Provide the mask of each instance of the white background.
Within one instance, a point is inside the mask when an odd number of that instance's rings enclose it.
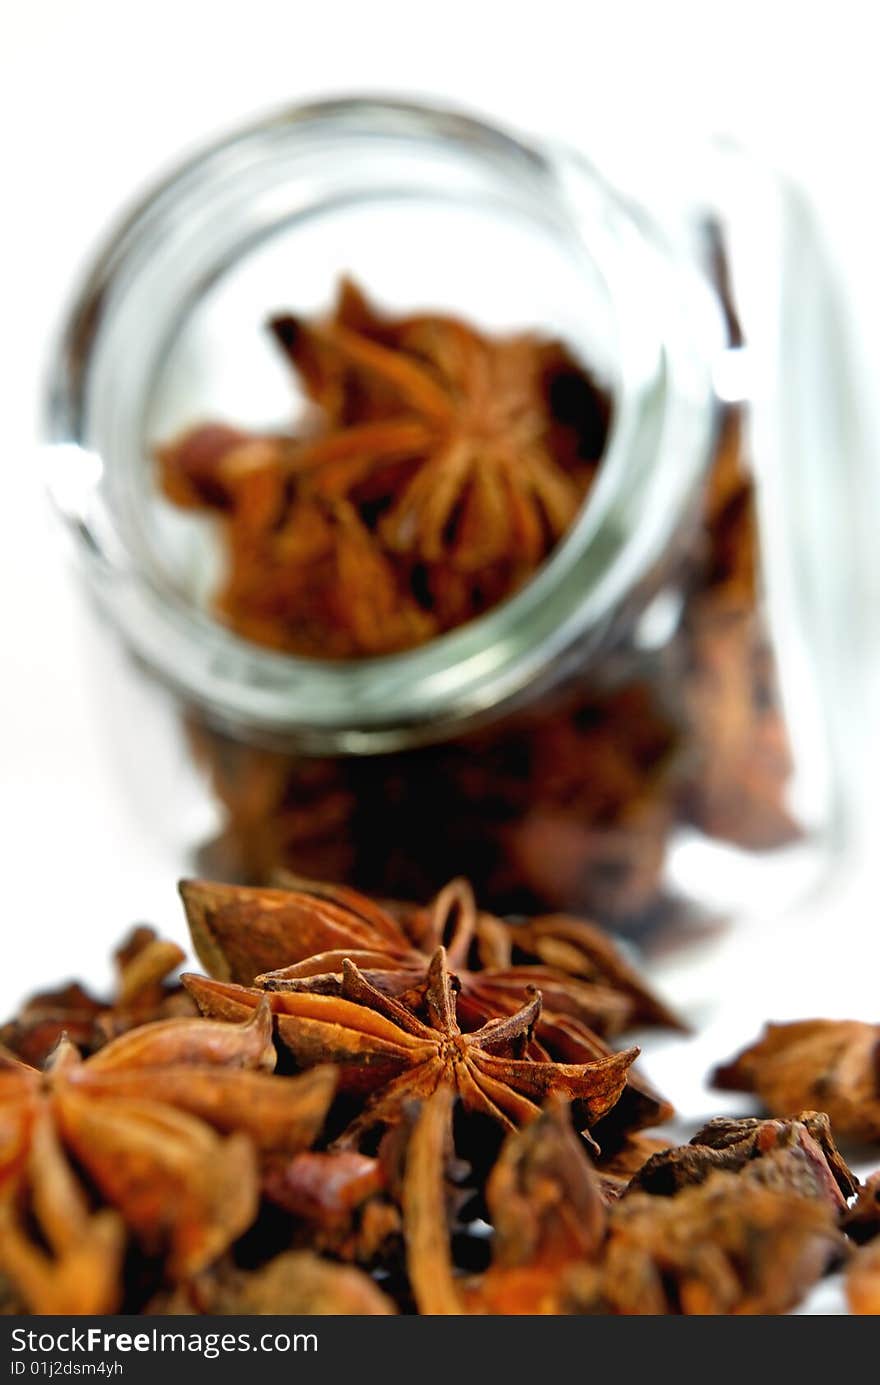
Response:
[[[78,974],[101,980],[108,942],[132,919],[146,917],[182,937],[169,859],[142,834],[116,784],[98,711],[83,670],[75,593],[44,505],[35,439],[41,374],[50,332],[78,268],[102,229],[129,197],[188,149],[245,116],[303,98],[362,91],[434,96],[530,131],[554,134],[589,147],[591,134],[615,126],[647,141],[715,131],[731,132],[804,180],[819,210],[855,315],[868,406],[880,360],[880,211],[877,200],[877,40],[868,3],[584,3],[445,0],[439,4],[313,0],[120,3],[116,0],[6,0],[0,46],[3,211],[0,217],[0,384],[4,451],[0,500],[0,712],[0,850],[2,854],[0,1014],[39,978]],[[804,923],[792,965],[804,971],[804,1005],[834,1007],[876,1017],[875,873],[868,859]],[[659,1052],[655,1068],[664,1081],[680,1077],[680,1063]],[[750,956],[757,995],[762,985],[761,945]]]

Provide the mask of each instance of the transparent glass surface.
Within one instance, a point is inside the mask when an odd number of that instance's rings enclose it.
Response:
[[[815,488],[803,494],[812,456],[802,416],[792,417],[794,303],[786,301],[779,246],[791,210],[780,188],[751,183],[737,163],[719,161],[682,197],[649,204],[565,150],[536,148],[445,112],[352,102],[285,113],[209,149],[153,192],[111,239],[74,305],[56,359],[49,416],[53,492],[70,528],[98,617],[95,640],[109,649],[100,694],[129,710],[110,718],[132,786],[158,829],[180,843],[181,869],[252,881],[282,870],[354,882],[385,895],[421,897],[456,873],[471,875],[484,906],[501,911],[578,910],[646,939],[692,941],[757,908],[778,908],[816,883],[841,838],[843,817],[828,680],[833,640],[810,578],[832,516]],[[289,428],[299,408],[293,379],[273,351],[263,325],[274,311],[320,312],[347,271],[387,309],[456,311],[491,330],[527,327],[558,336],[605,382],[613,399],[613,424],[597,480],[575,526],[532,581],[489,615],[408,653],[341,665],[284,656],[245,643],[211,616],[211,597],[222,558],[211,522],[178,513],[159,496],[151,457],[157,443],[206,418],[260,429]],[[717,491],[725,468],[739,479],[723,496],[757,523],[758,545],[749,597],[732,599],[722,570],[730,555]]]

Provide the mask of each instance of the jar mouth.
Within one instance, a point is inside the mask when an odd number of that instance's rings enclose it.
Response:
[[[683,249],[663,238],[590,167],[566,150],[535,145],[453,110],[357,97],[289,108],[222,138],[183,164],[150,191],[106,241],[76,294],[51,365],[46,413],[51,493],[76,540],[93,592],[133,652],[207,715],[271,742],[291,735],[347,752],[369,751],[439,737],[510,700],[574,643],[601,642],[618,611],[661,557],[703,473],[713,434],[712,360],[725,344],[714,301]],[[238,264],[290,226],[293,234],[346,206],[411,217],[421,200],[435,219],[444,204],[527,224],[547,256],[574,267],[570,282],[586,285],[571,318],[576,333],[591,304],[602,321],[603,368],[613,401],[610,431],[597,475],[575,524],[533,577],[508,599],[467,624],[412,649],[372,658],[332,662],[280,653],[245,642],[181,592],[155,559],[143,527],[151,416],[162,370],[185,324]],[[284,306],[284,285],[275,300],[254,305],[263,314]]]

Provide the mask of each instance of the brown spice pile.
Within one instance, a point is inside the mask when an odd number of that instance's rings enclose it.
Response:
[[[645,1131],[672,1113],[632,1067],[638,1050],[609,1048],[606,1038],[632,1025],[678,1023],[606,937],[578,919],[545,917],[514,925],[480,911],[466,882],[457,879],[426,907],[378,902],[349,890],[300,881],[288,889],[259,890],[192,881],[182,888],[195,946],[210,975],[182,978],[196,1014],[160,965],[172,951],[141,932],[121,950],[121,994],[105,1005],[73,989],[31,1001],[3,1032],[28,1058],[0,1049],[0,1298],[7,1310],[36,1313],[625,1314],[782,1313],[794,1306],[822,1274],[852,1257],[848,1291],[854,1311],[877,1312],[877,1187],[858,1185],[836,1147],[828,1116],[791,1106],[824,1086],[841,1113],[877,1100],[877,1064],[866,1069],[866,1026],[784,1026],[726,1070],[760,1090],[776,1118],[715,1120],[677,1149]],[[57,1032],[67,1013],[83,1049]],[[125,984],[142,955],[142,982]]]

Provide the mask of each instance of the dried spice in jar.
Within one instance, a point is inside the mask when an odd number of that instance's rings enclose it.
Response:
[[[815,500],[818,443],[806,388],[798,390],[798,428],[781,428],[782,388],[801,361],[783,360],[784,341],[801,339],[787,301],[771,311],[759,288],[783,280],[735,254],[740,220],[749,217],[747,244],[771,251],[781,238],[751,228],[776,202],[731,204],[712,193],[660,210],[584,162],[441,112],[343,102],[293,113],[240,134],[234,170],[218,145],[198,160],[199,177],[176,173],[112,243],[74,309],[53,376],[52,437],[64,443],[70,525],[102,618],[95,638],[116,630],[135,659],[108,667],[107,698],[137,679],[139,755],[126,784],[153,806],[186,874],[265,885],[282,869],[399,899],[426,899],[461,872],[473,881],[481,906],[497,914],[575,913],[640,935],[753,911],[766,897],[793,898],[827,863],[839,799],[820,661],[835,665],[800,574],[824,565],[833,506]],[[130,717],[106,720],[130,736]]]
[[[218,612],[239,635],[270,647],[323,658],[377,655],[411,647],[473,619],[508,596],[532,574],[573,522],[599,461],[607,432],[610,401],[560,344],[527,334],[492,338],[457,319],[425,315],[398,319],[380,315],[353,282],[344,282],[330,319],[312,323],[288,315],[273,319],[271,327],[314,410],[298,435],[257,436],[214,424],[198,427],[158,453],[163,489],[176,504],[215,512],[222,517],[226,575],[214,602]]]
[[[742,417],[733,409],[724,417],[700,503],[701,523],[675,559],[682,606],[678,628],[659,656],[640,656],[628,634],[595,666],[591,663],[481,729],[396,753],[324,757],[259,748],[190,717],[190,741],[226,814],[225,834],[202,852],[205,869],[233,878],[263,882],[280,868],[347,881],[382,893],[418,897],[440,887],[454,859],[477,881],[491,905],[508,911],[578,906],[612,922],[639,921],[663,904],[662,874],[671,837],[686,824],[741,846],[768,848],[794,841],[799,833],[785,803],[791,761],[774,685],[773,662],[756,605],[759,583],[754,488],[743,454]],[[561,345],[529,334],[494,338],[457,319],[427,314],[400,318],[382,314],[347,280],[329,319],[274,318],[271,327],[311,403],[298,433],[261,436],[214,423],[199,425],[159,451],[161,486],[175,504],[217,516],[226,574],[213,598],[217,614],[243,638],[297,655],[352,660],[418,646],[481,616],[528,581],[575,522],[599,468],[612,416],[610,398]]]

